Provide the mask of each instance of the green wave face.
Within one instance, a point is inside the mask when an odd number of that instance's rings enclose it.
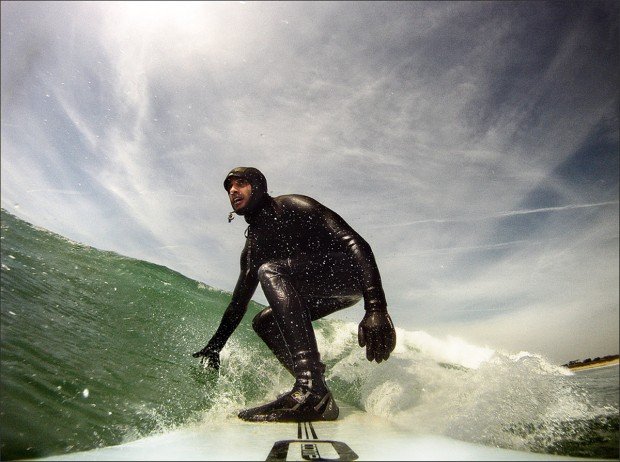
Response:
[[[211,406],[219,388],[217,380],[198,366],[191,353],[201,348],[216,328],[231,295],[211,288],[164,267],[87,247],[33,227],[2,210],[1,350],[2,424],[0,428],[2,458],[32,457],[113,444],[191,420]],[[245,321],[234,337],[247,342],[259,357],[269,359]],[[249,312],[258,312],[259,306],[251,302]]]

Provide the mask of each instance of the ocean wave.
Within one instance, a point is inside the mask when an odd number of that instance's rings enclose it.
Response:
[[[4,459],[35,457],[107,446],[185,425],[234,419],[239,409],[264,402],[291,388],[293,379],[251,329],[251,318],[263,307],[252,301],[247,315],[222,352],[222,365],[218,373],[203,368],[190,354],[203,346],[217,327],[231,294],[188,278],[165,267],[76,244],[47,231],[36,229],[2,210],[1,375],[2,395],[1,449]],[[357,324],[326,318],[315,323],[318,343],[327,369],[326,377],[337,401],[388,420],[408,432],[437,434],[498,447],[574,454],[576,443],[597,434],[617,440],[618,405],[601,405],[592,399],[591,390],[581,385],[574,375],[533,352],[503,352],[475,345],[455,337],[437,338],[423,331],[408,331],[397,327],[397,345],[389,360],[378,364],[368,362],[357,342]]]

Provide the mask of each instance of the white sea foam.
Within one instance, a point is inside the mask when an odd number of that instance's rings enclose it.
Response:
[[[553,365],[540,355],[528,352],[503,352],[471,344],[456,337],[437,338],[425,332],[397,329],[397,344],[389,359],[379,364],[367,361],[364,349],[358,345],[356,324],[335,320],[317,322],[316,334],[323,361],[327,366],[326,378],[338,401],[364,410],[368,413],[388,420],[398,427],[412,434],[435,434],[477,443],[524,450],[540,449],[552,445],[566,430],[566,422],[590,419],[600,414],[571,380],[572,374],[565,368]],[[293,379],[261,342],[248,344],[233,337],[222,353],[222,368],[214,390],[216,399],[203,416],[203,423],[233,417],[241,408],[261,404],[290,389]]]
[[[531,448],[535,438],[537,445],[555,439],[567,421],[592,418],[599,413],[570,379],[571,373],[565,368],[552,364],[540,355],[528,352],[508,353],[470,344],[456,337],[436,338],[422,331],[410,332],[397,328],[397,344],[388,361],[379,364],[367,362],[363,350],[357,344],[357,326],[352,323],[336,323],[318,329],[317,338],[324,360],[332,366],[328,369],[328,381],[348,383],[358,400],[355,404],[371,414],[386,418],[395,424],[415,433],[432,433],[485,444],[524,449]]]

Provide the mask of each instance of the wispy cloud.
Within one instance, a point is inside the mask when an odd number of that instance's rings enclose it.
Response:
[[[426,326],[457,334],[496,328],[505,333],[512,323],[536,320],[548,327],[563,304],[575,312],[558,326],[558,335],[570,336],[571,325],[590,312],[593,299],[603,320],[617,318],[618,192],[618,159],[618,4],[614,2],[539,3],[499,2],[149,2],[2,2],[2,207],[75,240],[162,264],[219,288],[231,290],[236,280],[245,222],[226,223],[229,207],[221,179],[235,165],[255,165],[265,172],[272,194],[309,194],[338,212],[370,242],[378,260],[395,320],[404,327]],[[575,355],[569,344],[522,334],[521,347],[545,350],[561,360]],[[510,342],[497,334],[493,341],[516,349],[518,334]],[[610,350],[617,346],[617,336],[605,337]]]
[[[397,227],[428,223],[449,223],[468,222],[485,220],[515,216],[559,211],[574,210],[584,208],[597,207],[613,205],[618,205],[620,201],[607,201],[603,202],[590,204],[571,204],[563,206],[536,208],[538,209],[520,210],[506,211],[484,216],[463,217],[457,218],[429,219],[398,223],[392,223],[376,226],[370,226],[370,228]]]

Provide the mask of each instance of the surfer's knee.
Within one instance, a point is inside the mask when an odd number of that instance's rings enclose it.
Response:
[[[269,307],[259,312],[253,319],[252,324],[253,330],[261,337],[269,331],[274,322],[272,310]]]
[[[270,261],[263,264],[258,268],[258,278],[262,285],[268,284],[272,284],[276,279],[288,274],[290,268],[286,260],[278,260],[274,261]]]

